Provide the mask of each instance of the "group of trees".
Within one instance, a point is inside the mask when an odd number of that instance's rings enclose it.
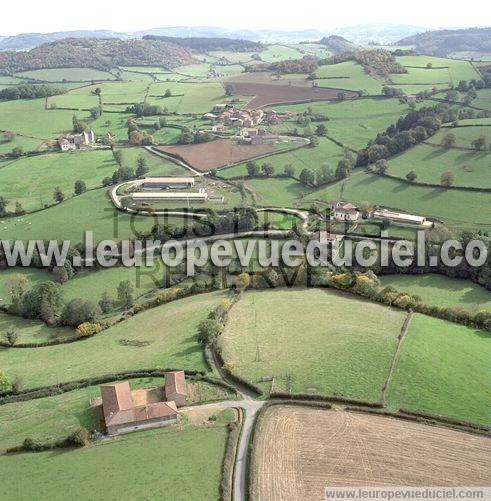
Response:
[[[359,151],[356,166],[366,166],[374,163],[381,159],[385,159],[404,151],[416,144],[425,140],[436,133],[444,122],[451,122],[457,119],[456,111],[451,109],[447,104],[439,104],[438,105],[411,110],[383,133],[379,133],[375,139],[369,143],[367,147]]]
[[[129,280],[121,281],[117,288],[117,301],[113,299],[105,292],[98,303],[75,297],[67,302],[63,300],[62,284],[74,277],[76,273],[68,260],[63,267],[54,267],[51,272],[53,279],[37,283],[32,286],[24,274],[14,274],[7,281],[5,287],[11,301],[9,308],[10,313],[26,318],[39,319],[50,325],[70,326],[75,328],[85,323],[93,324],[99,320],[100,314],[109,312],[118,304],[126,309],[131,308],[134,303],[134,287]],[[19,335],[15,329],[11,328],[4,333],[5,341],[12,346],[16,344]]]
[[[148,163],[145,157],[141,155],[138,157],[135,169],[127,166],[123,166],[124,160],[123,154],[121,150],[113,150],[113,155],[116,162],[119,166],[114,172],[111,177],[105,177],[102,181],[102,186],[109,186],[141,177],[145,176],[149,171]]]
[[[44,98],[56,95],[64,94],[67,92],[65,88],[42,84],[19,84],[21,85],[10,86],[6,87],[0,91],[0,100],[8,100],[27,99]]]
[[[168,112],[166,109],[158,105],[153,105],[146,103],[137,103],[126,108],[126,112],[134,114],[138,117],[155,116],[160,115],[164,115]],[[170,93],[169,96],[172,94],[168,91]]]
[[[275,170],[274,166],[269,163],[264,163],[261,165],[254,161],[248,161],[246,164],[247,175],[252,178],[259,177],[270,177],[274,176]],[[285,177],[287,177],[286,172],[285,173]]]
[[[201,131],[193,129],[185,128],[181,131],[181,134],[178,140],[178,144],[192,144],[203,143],[211,141],[215,139],[214,135],[206,131]]]
[[[134,118],[129,118],[127,121],[128,135],[128,139],[129,143],[133,146],[146,145],[152,145],[155,141],[153,134],[146,134],[141,131],[138,124]]]
[[[15,206],[15,208],[13,212],[9,212],[8,209],[9,200],[2,196],[0,196],[0,217],[4,217],[6,216],[13,215],[17,216],[25,214],[25,212],[21,203],[22,202],[16,201]]]

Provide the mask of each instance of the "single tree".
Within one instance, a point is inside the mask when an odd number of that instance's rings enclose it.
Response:
[[[6,331],[5,336],[7,342],[10,346],[14,346],[16,343],[18,339],[18,335],[17,331],[13,328],[11,327]]]
[[[442,186],[447,188],[453,185],[454,181],[454,175],[451,171],[447,171],[442,173],[440,180],[440,182]]]
[[[117,296],[119,300],[127,310],[133,305],[134,298],[133,300],[133,286],[129,280],[125,280],[120,282],[117,288]]]
[[[406,179],[411,182],[414,182],[417,178],[417,173],[413,170],[412,170],[406,175]]]
[[[1,371],[0,372],[0,392],[5,392],[9,390],[11,386],[11,384],[9,379],[5,372]]]
[[[65,196],[61,190],[61,188],[59,187],[55,187],[53,194],[53,199],[54,197],[55,202],[60,203],[64,201],[65,200]]]
[[[456,143],[456,138],[454,134],[452,133],[447,133],[443,138],[440,144],[441,147],[447,149],[454,147]]]
[[[79,195],[83,193],[87,190],[86,183],[82,180],[77,180],[74,185],[74,191],[75,195]]]

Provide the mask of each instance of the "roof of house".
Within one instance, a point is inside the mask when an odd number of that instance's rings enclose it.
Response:
[[[176,394],[187,395],[187,392],[185,379],[185,375],[184,371],[173,371],[171,372],[166,372],[164,376],[165,376],[165,390],[166,396],[172,394]]]
[[[102,386],[101,390],[104,418],[107,426],[114,425],[120,425],[135,422],[142,422],[151,419],[155,419],[176,416],[178,412],[176,404],[172,401],[162,402],[158,402],[135,407],[133,400],[130,386],[128,381]]]
[[[194,184],[195,180],[193,177],[147,177],[140,181],[147,184],[157,183],[178,184],[187,183]]]

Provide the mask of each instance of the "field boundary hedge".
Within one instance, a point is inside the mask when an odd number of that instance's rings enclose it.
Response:
[[[356,405],[372,408],[379,409],[384,407],[382,403],[378,402],[371,402],[359,400],[341,396],[328,396],[304,394],[292,394],[281,392],[272,392],[270,395],[270,399],[278,399],[287,402],[292,400],[302,402],[317,402],[334,403]]]
[[[53,396],[88,387],[125,379],[132,379],[148,377],[164,377],[165,372],[169,372],[183,369],[169,368],[164,369],[142,369],[115,373],[111,373],[99,376],[75,380],[68,382],[22,390],[15,393],[11,391],[0,393],[0,406],[10,403],[31,400]],[[183,370],[187,376],[196,376],[199,378],[206,376],[205,371],[191,370]],[[206,381],[211,383],[212,379],[210,378]]]
[[[234,488],[235,467],[238,448],[242,430],[243,420],[243,409],[237,406],[236,410],[238,414],[238,422],[228,424],[227,429],[228,433],[222,465],[220,487],[220,501],[231,501],[233,498]]]
[[[402,182],[411,186],[418,186],[430,188],[439,189],[443,191],[451,190],[462,191],[467,191],[485,193],[491,193],[491,188],[484,188],[464,186],[451,186],[445,187],[439,184],[422,182],[415,182],[407,180],[405,177],[400,177],[386,173],[379,173],[372,170],[367,170],[367,173],[371,174],[376,176],[383,177],[395,180]]]
[[[444,416],[434,416],[421,413],[411,413],[400,410],[396,411],[382,410],[373,409],[354,406],[348,406],[343,409],[347,412],[352,412],[375,415],[408,421],[414,422],[427,425],[441,426],[458,430],[459,431],[481,435],[487,435],[489,432],[489,427],[469,422],[463,421],[459,423],[455,422],[449,422]]]

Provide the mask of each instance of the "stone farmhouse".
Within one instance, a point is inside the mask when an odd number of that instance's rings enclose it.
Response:
[[[329,204],[331,211],[331,219],[338,221],[357,221],[360,216],[360,212],[356,206],[351,203],[347,203],[338,201],[330,201]]]
[[[186,404],[187,392],[184,371],[165,372],[165,387],[158,389],[157,396],[150,390],[131,390],[129,382],[125,381],[107,385],[101,386],[102,407],[105,425],[108,435],[117,435],[139,430],[161,427],[179,422],[180,416],[178,407]]]
[[[62,152],[80,150],[86,149],[89,146],[95,142],[95,135],[93,131],[85,131],[79,134],[70,134],[62,136],[58,139],[58,144]]]

